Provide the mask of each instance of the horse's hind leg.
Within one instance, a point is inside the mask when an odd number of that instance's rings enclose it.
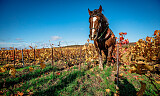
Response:
[[[104,62],[105,63],[107,63],[108,51],[108,49],[104,50],[103,49],[104,55],[105,53],[106,58]]]
[[[114,48],[114,46],[110,46],[108,49],[108,62],[112,62],[113,59],[112,55]]]

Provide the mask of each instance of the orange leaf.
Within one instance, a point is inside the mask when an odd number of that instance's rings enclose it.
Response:
[[[87,43],[88,42],[91,40],[87,39]]]
[[[40,65],[43,70],[46,66],[45,64],[41,63]]]
[[[154,81],[158,84],[160,84],[160,81],[156,81],[156,80]]]
[[[2,73],[6,71],[6,68],[1,67],[0,69],[0,73],[1,71]]]
[[[113,33],[111,36],[113,39],[115,37]]]
[[[122,33],[125,35],[127,35],[127,32],[124,32],[126,33]]]
[[[160,30],[155,30],[154,33],[154,37],[155,35],[158,36],[160,35]]]
[[[29,67],[29,71],[32,72],[34,70],[33,67]]]
[[[120,37],[120,41],[124,40],[124,37]]]
[[[119,35],[122,36],[123,32],[120,32]]]
[[[109,93],[110,91],[110,89],[106,89],[106,92]]]
[[[18,95],[23,96],[24,93],[22,92],[18,92]]]
[[[14,77],[15,77],[16,71],[16,69],[15,68],[11,68],[9,72],[9,74],[10,74]]]
[[[123,73],[118,74],[121,76],[123,76]]]
[[[55,73],[58,75],[60,75],[60,72]]]
[[[127,45],[129,42],[129,40],[127,39],[125,39]]]
[[[32,49],[34,48],[32,46],[28,46]]]
[[[146,40],[147,42],[151,42],[151,37],[148,37],[147,35]]]
[[[9,48],[14,50],[14,47],[11,47]]]

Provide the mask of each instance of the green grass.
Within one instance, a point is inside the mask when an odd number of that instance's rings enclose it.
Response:
[[[90,69],[83,67],[82,66],[80,71],[77,66],[73,66],[72,68],[65,70],[58,70],[58,68],[52,68],[52,66],[48,66],[44,69],[43,70],[39,69],[36,69],[40,67],[38,67],[32,72],[28,72],[27,74],[23,74],[22,76],[17,75],[17,77],[16,78],[12,78],[6,77],[6,85],[10,88],[16,93],[18,91],[23,92],[26,96],[28,93],[27,89],[29,89],[34,95],[43,96],[92,96],[96,96],[101,95],[106,96],[113,96],[116,92],[116,83],[114,79],[116,75],[116,71],[113,71],[114,68],[110,66],[111,67],[106,67],[101,71],[98,66],[95,67]],[[139,74],[133,73],[132,74],[124,71],[120,71],[125,74],[120,78],[119,83],[119,95],[122,96],[136,96],[136,93],[140,90],[141,86],[140,81],[147,84],[146,85],[146,89],[144,93],[145,96],[158,96],[158,89],[160,89],[160,84],[155,83],[154,79],[153,78],[149,78],[144,75],[141,76]],[[141,78],[145,80],[143,80],[135,79],[134,75],[135,76],[139,76],[138,78]],[[106,89],[110,89],[109,93],[106,92]],[[27,69],[30,67],[26,67],[22,69]],[[57,74],[57,72],[60,72],[60,75]],[[0,82],[1,85],[4,82]],[[45,74],[47,72],[50,74]],[[18,70],[23,70],[21,69],[20,69]]]
[[[9,78],[11,77],[5,78],[6,82],[5,80],[5,86],[8,87],[18,83],[22,81],[22,80],[25,81],[29,80],[33,78],[37,78],[37,77],[42,75],[43,74],[48,71],[55,71],[58,69],[56,67],[52,68],[52,66],[49,66],[44,69],[37,69],[33,72],[29,72],[25,74],[21,75],[23,76],[17,75],[16,76],[18,77],[14,78]],[[4,80],[2,80],[1,79],[0,84],[1,89],[4,83]]]

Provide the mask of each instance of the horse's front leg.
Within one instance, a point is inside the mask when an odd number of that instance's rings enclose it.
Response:
[[[98,45],[98,42],[96,41],[94,41],[94,43],[97,53],[98,51],[98,55],[99,59],[98,57],[99,61],[99,67],[102,71],[103,69],[102,56],[102,54],[101,50]]]
[[[100,49],[99,51],[99,67],[102,71],[103,70],[103,66],[102,59],[102,53]]]

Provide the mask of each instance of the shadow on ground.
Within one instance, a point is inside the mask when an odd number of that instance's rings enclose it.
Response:
[[[122,96],[136,96],[136,90],[134,86],[130,83],[129,83],[127,79],[123,77],[120,77],[119,84],[118,82],[119,91],[119,95]]]
[[[57,96],[59,94],[60,95],[58,92],[58,91],[63,89],[63,88],[67,87],[67,85],[73,82],[73,80],[74,82],[76,78],[80,76],[84,76],[84,72],[78,71],[76,71],[72,73],[67,76],[65,76],[67,77],[63,79],[62,77],[59,82],[57,83],[59,84],[57,84],[53,86],[52,86],[46,90],[39,91],[33,94],[36,96]]]

